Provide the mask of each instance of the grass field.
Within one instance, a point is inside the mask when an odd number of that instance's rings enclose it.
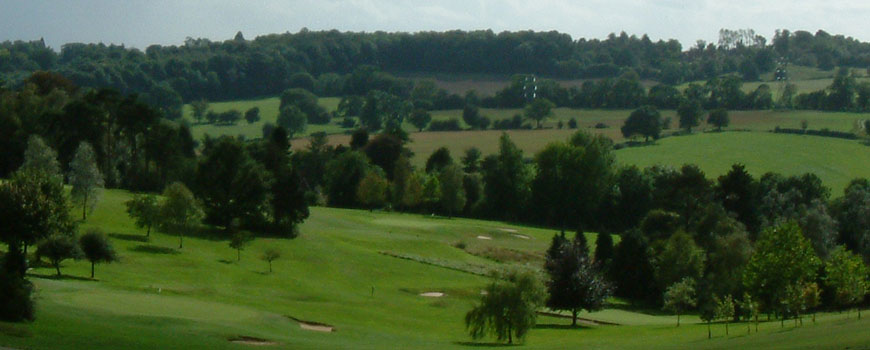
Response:
[[[814,173],[822,179],[825,185],[831,188],[833,197],[841,196],[843,190],[849,181],[857,177],[870,178],[870,147],[854,141],[814,136],[794,135],[753,132],[728,132],[726,133],[710,133],[671,137],[659,140],[654,145],[628,148],[616,151],[618,162],[625,164],[633,164],[643,167],[659,164],[678,167],[686,163],[697,164],[711,179],[727,172],[732,164],[739,163],[746,165],[747,170],[756,177],[768,171],[778,172],[787,175],[797,175],[809,172]]]
[[[192,107],[188,104],[183,106],[183,118],[192,124],[192,133],[195,139],[200,140],[204,135],[217,136],[225,135],[236,136],[241,135],[249,139],[262,138],[262,127],[267,123],[276,124],[280,102],[278,96],[259,99],[224,102],[209,102],[210,109],[218,113],[234,109],[244,114],[249,108],[259,107],[261,120],[257,122],[250,124],[243,119],[234,125],[196,124],[192,116]],[[342,128],[336,124],[320,125],[308,124],[304,136],[315,132],[324,131],[331,134],[342,132]],[[318,102],[329,112],[336,110],[340,99],[336,98],[320,98]]]
[[[38,267],[29,273],[37,288],[38,320],[30,324],[0,323],[0,345],[24,349],[243,349],[253,346],[227,341],[242,335],[274,342],[273,349],[466,349],[488,344],[472,344],[464,331],[462,319],[489,279],[462,271],[473,267],[498,268],[500,264],[468,252],[519,251],[540,257],[554,231],[476,220],[435,218],[427,216],[312,207],[312,217],[301,227],[298,239],[259,238],[243,252],[240,263],[225,241],[204,237],[189,237],[178,251],[176,238],[154,232],[148,242],[123,213],[123,202],[131,197],[127,192],[109,190],[82,228],[99,227],[108,232],[122,259],[119,263],[97,266],[97,281],[88,281],[89,265],[84,262],[68,262],[63,265],[64,278],[54,279],[52,268]],[[694,316],[683,316],[683,327],[674,327],[674,316],[642,313],[624,305],[581,317],[621,324],[617,326],[586,326],[574,329],[565,326],[571,321],[561,318],[541,317],[523,349],[577,348],[610,349],[851,348],[866,346],[870,338],[866,332],[870,320],[859,321],[845,314],[821,314],[818,323],[795,328],[788,321],[783,329],[778,322],[762,323],[759,334],[745,335],[746,325],[732,325],[730,337],[724,335],[723,325],[714,325],[714,339],[706,340],[706,327]],[[269,273],[265,263],[255,258],[267,247],[281,248],[285,257],[274,262],[274,273]],[[336,331],[327,333],[307,330],[288,317],[332,325]],[[433,291],[446,293],[442,298],[427,298],[418,294]],[[466,242],[465,251],[452,246],[459,241]],[[533,259],[528,264],[539,266],[540,262]]]

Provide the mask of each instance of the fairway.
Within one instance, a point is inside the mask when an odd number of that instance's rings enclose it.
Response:
[[[814,136],[777,134],[761,132],[723,132],[671,137],[659,140],[652,145],[628,148],[616,151],[618,162],[645,167],[656,165],[664,165],[678,167],[684,164],[697,164],[712,180],[727,172],[734,163],[742,163],[751,174],[758,177],[767,172],[776,172],[786,175],[798,175],[810,172],[819,176],[825,185],[831,188],[832,197],[841,196],[844,188],[852,179],[860,177],[865,178],[870,177],[870,148],[857,141]]]
[[[131,197],[126,191],[108,190],[95,212],[81,228],[98,227],[105,229],[122,258],[119,263],[97,266],[97,281],[86,280],[90,265],[84,262],[65,262],[62,280],[51,277],[53,269],[43,266],[29,272],[38,289],[38,318],[31,324],[0,323],[0,345],[26,349],[238,349],[250,346],[228,341],[242,337],[272,342],[275,349],[467,349],[469,345],[462,319],[489,279],[465,271],[473,268],[496,269],[504,267],[479,252],[505,250],[520,251],[541,257],[555,231],[486,221],[315,207],[296,239],[260,238],[243,252],[239,263],[226,241],[203,237],[188,237],[184,249],[176,250],[177,238],[154,232],[148,242],[123,213],[123,202]],[[782,330],[778,322],[762,323],[760,334],[745,335],[746,325],[732,324],[731,336],[724,336],[723,325],[714,325],[714,340],[706,340],[706,327],[694,316],[683,316],[683,327],[674,327],[675,316],[637,312],[623,305],[580,317],[621,325],[617,326],[596,325],[573,329],[565,327],[571,320],[542,316],[522,348],[537,349],[572,347],[611,349],[646,349],[665,348],[710,349],[743,347],[792,348],[841,347],[867,345],[863,333],[870,321],[849,319],[847,314],[822,314],[818,323],[795,328],[788,321]],[[257,257],[267,247],[281,248],[285,258],[275,261],[273,274]],[[333,326],[334,332],[313,331],[302,326],[296,319]],[[538,270],[542,261],[535,258],[531,261],[511,263]],[[440,298],[424,298],[421,293],[444,293]],[[468,245],[464,250],[454,247],[458,241]],[[594,243],[595,235],[587,233],[587,240]]]

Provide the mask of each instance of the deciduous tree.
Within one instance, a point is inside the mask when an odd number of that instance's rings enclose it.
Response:
[[[512,344],[514,339],[522,340],[535,323],[537,308],[543,303],[544,293],[537,278],[531,273],[512,272],[503,279],[494,281],[486,287],[479,304],[466,314],[465,321],[466,327],[473,339],[479,339],[489,334],[493,335],[499,341],[507,340],[508,344]]]
[[[128,215],[135,220],[135,225],[140,228],[147,228],[146,237],[150,237],[151,228],[156,225],[159,221],[160,210],[158,201],[156,196],[148,194],[136,194],[133,198],[125,203]]]
[[[80,204],[82,208],[82,220],[85,220],[88,212],[93,210],[99,199],[100,192],[103,186],[103,177],[98,168],[93,148],[88,143],[84,142],[79,145],[70,164],[69,183],[72,188],[71,193],[72,199]]]
[[[117,256],[114,249],[104,233],[97,229],[92,229],[79,238],[79,245],[84,255],[85,259],[91,263],[91,277],[93,280],[95,273],[95,265],[99,263],[110,263],[117,260]]]

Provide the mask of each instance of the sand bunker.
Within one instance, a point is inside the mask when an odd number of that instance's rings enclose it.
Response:
[[[330,333],[328,332],[333,332],[336,330],[335,327],[327,324],[316,322],[301,320],[291,316],[286,316],[289,318],[299,323],[301,329],[312,331]]]
[[[516,233],[519,232],[515,229],[503,228],[499,228],[500,231],[512,233]]]
[[[233,343],[246,345],[257,346],[268,346],[277,345],[278,343],[271,341],[263,339],[253,337],[245,336],[234,337],[227,340]]]
[[[484,236],[480,235],[482,236],[477,236],[477,239],[486,240],[492,240],[492,237],[486,236]]]
[[[426,293],[421,293],[420,296],[427,297],[432,297],[436,298],[443,297],[445,294],[441,292],[424,292]]]
[[[511,236],[522,239],[526,239],[526,240],[530,239],[530,237],[525,235],[519,234],[514,234]]]

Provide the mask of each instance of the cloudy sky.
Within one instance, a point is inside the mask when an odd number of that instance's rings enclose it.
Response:
[[[101,0],[0,0],[0,41],[45,39],[48,45],[56,49],[67,42],[97,42],[121,44],[141,48],[154,44],[180,44],[187,36],[226,40],[240,30],[249,40],[261,34],[295,32],[304,27],[314,30],[333,29],[344,31],[427,31],[491,29],[497,32],[507,30],[555,30],[569,34],[575,38],[604,38],[610,33],[648,34],[652,39],[678,39],[685,49],[699,39],[716,42],[719,28],[752,28],[769,39],[777,28],[814,31],[820,29],[870,42],[870,1],[764,0],[515,0],[446,0],[442,1],[378,0]]]

